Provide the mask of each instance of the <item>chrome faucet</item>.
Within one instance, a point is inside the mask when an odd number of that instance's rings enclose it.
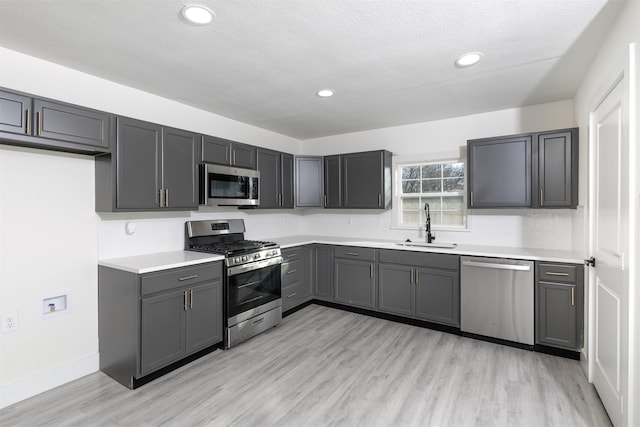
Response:
[[[426,241],[428,243],[432,243],[433,240],[435,240],[435,235],[431,233],[431,225],[430,210],[429,203],[427,202],[425,203],[426,221],[425,229]]]

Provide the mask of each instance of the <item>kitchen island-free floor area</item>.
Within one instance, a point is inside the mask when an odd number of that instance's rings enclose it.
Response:
[[[47,425],[110,426],[230,426],[563,426],[606,426],[610,423],[593,387],[587,381],[578,361],[512,348],[312,304],[284,319],[279,326],[228,351],[216,351],[133,391],[127,389],[101,373],[95,373],[4,409],[0,413],[0,425],[25,426]]]

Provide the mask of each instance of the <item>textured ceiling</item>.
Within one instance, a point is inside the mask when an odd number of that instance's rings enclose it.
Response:
[[[211,112],[300,139],[406,124],[572,98],[596,51],[620,9],[622,1],[600,0],[277,0],[0,0],[0,46],[24,53],[188,104]],[[212,25],[199,27],[185,24],[178,16],[184,3],[205,5],[217,14]],[[456,57],[467,51],[482,51],[485,57],[477,66],[460,70],[452,64]],[[335,96],[326,100],[314,95],[321,88],[333,88]]]

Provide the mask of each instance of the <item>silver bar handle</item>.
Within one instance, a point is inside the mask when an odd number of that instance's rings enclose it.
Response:
[[[165,207],[169,207],[169,190],[167,189],[165,189]]]
[[[39,111],[37,113],[36,111],[36,116],[37,132],[37,136],[40,136],[41,134],[41,115]]]
[[[159,206],[162,207],[163,207],[164,203],[164,193],[163,189],[160,189],[159,192]]]
[[[382,195],[380,194],[378,194],[378,206],[381,207],[382,207]]]
[[[470,193],[471,204],[470,202],[471,207],[475,206],[474,205],[474,195],[472,190]]]
[[[294,269],[292,270],[287,271],[287,274],[292,274],[298,271],[295,269]]]
[[[190,295],[190,299],[189,308],[192,309],[193,309],[193,290],[191,290],[189,291]]]
[[[25,132],[26,134],[30,134],[31,132],[31,113],[30,109],[26,109],[26,121]]]
[[[325,193],[324,198],[324,207],[328,206],[327,205],[327,196]]]
[[[373,278],[374,276],[374,266],[372,263],[370,266],[370,277]]]
[[[187,291],[184,291],[183,294],[183,308],[185,312],[187,309]]]
[[[540,205],[543,206],[544,204],[543,188],[542,190],[541,188],[540,193]]]
[[[359,253],[355,252],[347,252],[346,255],[357,256],[359,256]]]
[[[548,271],[550,272],[545,272],[545,275],[556,276],[569,276],[569,273],[563,272],[554,272]]]
[[[410,275],[410,284],[413,284],[414,282],[414,271],[416,270],[412,269],[411,268]]]
[[[195,274],[193,275],[182,277],[179,278],[179,281],[184,281],[193,279],[199,277],[197,276],[199,275]]]
[[[416,269],[415,272],[415,284],[418,285],[419,283],[419,270]]]
[[[485,268],[498,269],[506,270],[525,271],[530,271],[532,266],[528,265],[512,265],[508,264],[488,263],[479,262],[471,261],[462,261],[462,265],[469,266]]]
[[[291,298],[297,295],[297,293],[293,292],[295,293],[293,293],[289,295],[287,295],[287,298]]]
[[[571,288],[571,305],[574,306],[575,304],[575,288],[573,285]]]

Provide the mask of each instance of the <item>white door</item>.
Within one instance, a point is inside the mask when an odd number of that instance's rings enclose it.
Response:
[[[629,171],[628,167],[629,139],[628,109],[625,78],[622,78],[590,115],[590,197],[589,201],[590,219],[590,244],[591,254],[596,260],[596,267],[590,269],[590,335],[589,358],[591,379],[614,425],[623,426],[627,424],[628,369],[629,287],[628,260],[629,234],[628,201]]]

